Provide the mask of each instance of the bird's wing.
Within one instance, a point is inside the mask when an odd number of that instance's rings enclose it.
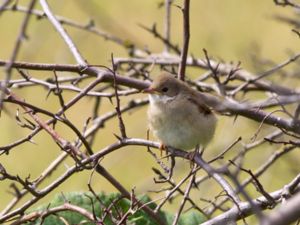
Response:
[[[196,91],[193,94],[193,101],[198,103],[197,104],[203,107],[204,104],[208,109],[219,113],[226,112],[234,112],[251,108],[251,104],[244,103],[240,103],[232,99],[224,97],[217,97],[208,93],[204,93]]]
[[[196,105],[197,106],[200,113],[205,113],[203,114],[207,115],[212,113],[212,111],[206,103],[205,105],[205,103],[202,99],[195,95],[191,95],[193,96],[188,97],[188,101],[189,101]]]

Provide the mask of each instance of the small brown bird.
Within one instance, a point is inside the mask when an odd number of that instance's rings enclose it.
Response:
[[[154,79],[153,83],[144,92],[149,93],[149,97],[150,103],[148,111],[148,117],[150,128],[155,136],[161,141],[164,146],[169,146],[185,150],[189,150],[198,146],[204,147],[212,140],[215,130],[217,121],[216,117],[209,107],[205,103],[203,97],[204,93],[200,93],[190,87],[184,82],[177,79],[169,73],[164,72]]]

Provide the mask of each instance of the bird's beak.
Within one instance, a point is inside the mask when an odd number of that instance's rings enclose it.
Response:
[[[143,90],[142,89],[142,93],[150,94],[154,94],[156,92],[155,89],[154,89],[150,87],[147,88]]]

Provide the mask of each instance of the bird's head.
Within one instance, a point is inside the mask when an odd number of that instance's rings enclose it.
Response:
[[[170,98],[172,98],[179,94],[182,88],[183,82],[177,79],[172,75],[169,73],[166,72],[162,73],[154,79],[151,85],[147,88],[142,91],[145,93],[147,93],[151,95],[166,96]]]

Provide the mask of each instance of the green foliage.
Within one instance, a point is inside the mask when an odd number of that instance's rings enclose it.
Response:
[[[130,201],[124,198],[121,198],[120,194],[113,193],[109,194],[101,193],[97,195],[98,199],[90,193],[86,192],[73,192],[62,195],[57,195],[48,205],[43,205],[32,211],[27,213],[30,213],[38,211],[42,212],[49,209],[62,205],[67,202],[85,209],[92,213],[93,213],[93,206],[95,214],[98,218],[102,217],[105,209],[111,206],[110,210],[111,216],[107,215],[103,223],[106,225],[113,225],[112,217],[118,220],[130,209]],[[44,218],[43,225],[64,225],[62,218],[67,221],[68,224],[73,224],[96,225],[77,212],[69,211],[61,211],[54,215],[50,215]],[[142,210],[138,210],[127,218],[127,224],[144,225],[156,225],[157,223]],[[180,225],[194,225],[202,223],[204,220],[204,216],[200,213],[196,211],[191,211],[182,214],[178,223]],[[170,213],[161,210],[160,215],[166,222],[166,224],[171,224],[175,216]],[[152,200],[147,196],[142,196],[138,198],[142,203],[146,203]],[[40,224],[42,219],[40,218],[34,222],[26,223],[28,225],[36,225]],[[152,203],[147,206],[153,209],[156,207],[156,203]]]

